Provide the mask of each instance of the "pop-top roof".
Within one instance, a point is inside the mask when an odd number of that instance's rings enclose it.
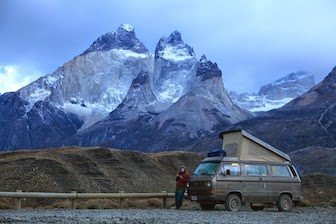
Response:
[[[276,154],[285,159],[289,161],[291,161],[290,156],[285,153],[267,143],[258,138],[251,134],[243,130],[231,130],[229,131],[221,132],[219,135],[220,138],[223,139],[225,134],[227,134],[237,132],[241,132],[242,136],[243,136],[256,143],[271,151]]]

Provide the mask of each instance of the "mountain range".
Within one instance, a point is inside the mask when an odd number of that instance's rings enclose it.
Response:
[[[242,128],[252,133],[286,152],[290,152],[310,146],[318,146],[334,148],[336,144],[336,91],[336,66],[324,80],[315,86],[306,93],[298,97],[279,109],[273,110],[248,120],[239,122],[230,128]]]
[[[253,116],[233,103],[224,88],[221,72],[217,65],[203,56],[198,61],[193,49],[183,41],[180,33],[175,31],[167,37],[162,37],[157,44],[154,54],[150,53],[140,40],[136,37],[133,26],[123,24],[116,31],[108,33],[100,37],[86,50],[81,54],[57,69],[54,73],[45,76],[15,92],[3,94],[0,98],[0,150],[47,148],[74,145],[86,146],[99,145],[124,149],[135,149],[145,151],[157,151],[183,149],[187,147],[191,150],[196,150],[198,142],[206,138],[210,135],[216,135],[222,128]]]
[[[313,87],[306,93],[296,98],[281,108],[269,111],[253,118],[243,121],[237,123],[226,129],[243,129],[248,131],[254,135],[289,154],[298,165],[300,172],[322,172],[336,175],[335,169],[336,165],[336,113],[336,66],[324,80]]]
[[[263,112],[279,108],[283,106],[295,98],[300,96],[305,93],[311,88],[315,85],[314,75],[308,72],[304,71],[300,71],[296,72],[293,72],[280,79],[277,80],[267,85],[262,86],[257,94],[255,93],[243,93],[239,94],[233,91],[229,94],[234,103],[240,107],[253,113]]]

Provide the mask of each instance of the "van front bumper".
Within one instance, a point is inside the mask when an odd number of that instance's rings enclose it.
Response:
[[[193,201],[217,201],[217,198],[213,195],[189,195],[185,197],[187,199]]]

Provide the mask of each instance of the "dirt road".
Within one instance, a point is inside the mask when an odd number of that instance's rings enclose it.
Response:
[[[224,211],[208,211],[156,209],[125,209],[103,210],[24,210],[20,211],[6,210],[0,210],[0,223],[16,223],[14,224],[32,223],[36,224],[41,223],[67,223],[71,224],[92,223],[114,223],[118,224],[131,223],[141,224],[148,223],[165,223],[169,224],[178,223],[252,223],[303,223],[307,224],[314,223],[336,223],[336,207],[331,208],[296,208],[290,212],[280,212],[276,209],[266,209],[262,211],[255,212],[248,209],[235,213]]]

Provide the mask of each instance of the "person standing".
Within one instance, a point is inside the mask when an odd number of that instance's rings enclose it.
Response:
[[[175,199],[175,203],[176,209],[180,209],[182,205],[183,202],[186,185],[189,179],[189,175],[186,171],[186,169],[184,165],[180,166],[179,174],[176,174],[176,182]]]

